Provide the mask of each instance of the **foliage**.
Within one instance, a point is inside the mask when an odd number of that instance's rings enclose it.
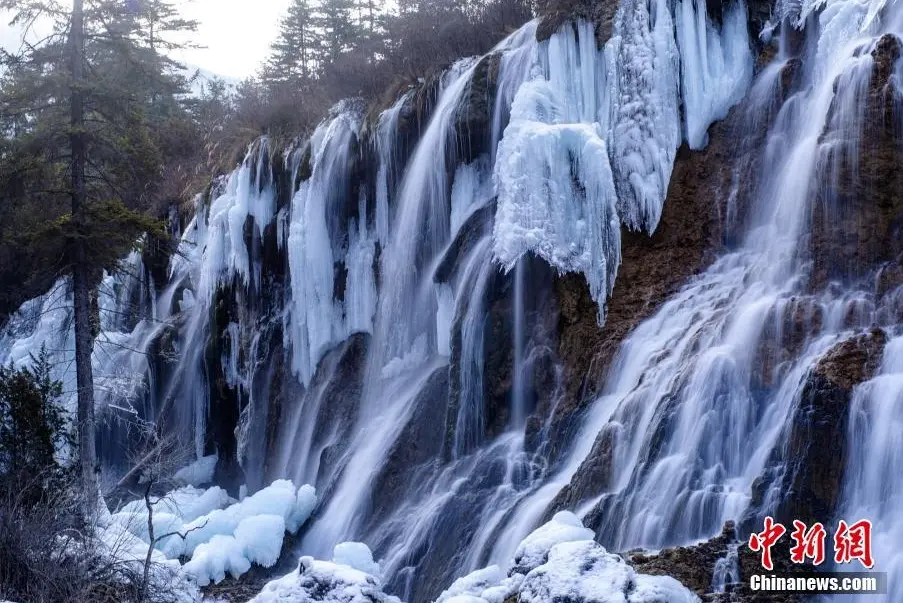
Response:
[[[225,127],[213,134],[215,148],[243,151],[250,139],[263,133],[279,139],[287,139],[309,132],[339,99],[355,96],[376,103],[388,87],[412,84],[462,57],[484,53],[505,36],[532,17],[532,0],[402,0],[396,10],[388,10],[388,3],[377,0],[293,0],[280,23],[280,33],[272,45],[270,57],[256,77],[248,79],[239,86],[230,105],[222,107]]]
[[[59,403],[63,384],[53,379],[48,353],[43,348],[26,368],[0,367],[0,599],[41,603],[121,602],[174,603],[181,600],[172,569],[147,560],[137,560],[125,552],[133,544],[124,538],[101,541],[97,526],[85,522],[79,506],[79,482],[74,463],[61,463],[58,459],[75,450],[71,420]]]
[[[36,357],[32,357],[32,366],[22,368],[0,367],[0,482],[15,488],[31,499],[40,499],[67,471],[57,460],[57,452],[70,453],[74,448],[68,416],[59,403],[63,385],[52,378],[49,355],[43,347]]]
[[[86,191],[89,204],[88,218],[75,225],[66,217],[71,201],[70,165],[70,136],[73,132],[68,100],[73,87],[68,48],[69,13],[64,6],[50,0],[0,0],[0,8],[13,12],[13,23],[27,31],[38,21],[53,23],[52,33],[37,44],[24,44],[18,53],[0,55],[0,147],[0,280],[6,285],[0,296],[0,321],[26,299],[39,293],[68,269],[73,241],[87,241],[92,253],[89,258],[97,275],[120,257],[144,227],[161,230],[145,216],[162,217],[170,204],[183,202],[197,182],[196,168],[204,151],[199,132],[202,127],[185,99],[188,83],[181,66],[166,55],[179,46],[179,35],[196,30],[197,23],[182,18],[171,0],[85,0],[85,80],[78,85],[87,101],[83,132],[87,148]]]

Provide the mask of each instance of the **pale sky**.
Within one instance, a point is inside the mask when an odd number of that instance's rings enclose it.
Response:
[[[175,58],[193,67],[198,67],[224,77],[238,80],[254,74],[260,64],[267,57],[270,44],[277,34],[279,20],[287,9],[290,0],[175,0],[184,17],[197,19],[201,23],[192,42],[206,47],[181,53]],[[0,12],[0,45],[7,48],[18,44],[19,33],[8,27],[9,15]]]
[[[192,50],[177,58],[193,65],[223,76],[239,79],[252,75],[268,54],[270,44],[277,35],[279,20],[287,9],[290,0],[184,0],[178,3],[183,14],[189,18],[197,19],[200,23],[197,35],[193,41],[207,48]]]

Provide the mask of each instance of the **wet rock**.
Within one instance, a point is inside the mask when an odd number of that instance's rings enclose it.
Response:
[[[310,448],[314,450],[323,448],[319,466],[317,490],[325,493],[321,499],[328,500],[330,485],[337,483],[338,464],[342,454],[346,449],[356,423],[363,389],[363,379],[370,340],[369,333],[355,333],[328,354],[334,357],[321,362],[318,371],[311,383],[311,388],[319,387],[324,379],[329,379],[321,396],[326,402],[320,406],[313,432],[314,436]],[[331,479],[330,483],[324,482],[327,478]]]
[[[549,519],[558,509],[575,509],[581,503],[591,498],[602,494],[610,489],[613,469],[613,458],[619,434],[619,429],[617,425],[609,423],[599,433],[590,452],[581,464],[571,482],[559,492],[549,505],[543,519]]]
[[[413,542],[414,546],[406,552],[406,560],[411,571],[398,572],[386,586],[387,592],[404,593],[404,600],[422,602],[435,601],[439,595],[456,577],[456,568],[462,560],[460,556],[470,542],[479,536],[473,517],[489,512],[488,506],[492,499],[492,494],[506,479],[508,461],[500,454],[485,454],[475,459],[476,464],[467,476],[466,483],[455,484],[453,495],[444,501],[429,535],[423,540]],[[373,550],[380,556],[381,546],[377,541]],[[480,559],[477,563],[484,564],[488,560]],[[416,505],[416,499],[410,502]],[[413,581],[410,576],[417,576]]]
[[[711,593],[714,570],[718,559],[723,558],[728,554],[730,545],[738,543],[734,522],[728,522],[720,534],[710,540],[694,546],[669,548],[655,554],[647,554],[641,550],[626,552],[625,558],[638,572],[654,575],[670,575],[702,597],[707,593]]]
[[[491,232],[496,205],[493,201],[470,215],[461,226],[454,240],[440,261],[434,273],[434,281],[438,283],[446,283],[451,281],[457,274],[462,263],[473,250],[474,246]]]
[[[233,345],[241,345],[240,341],[233,341],[228,329],[230,323],[240,321],[237,317],[239,304],[235,303],[238,286],[220,287],[215,294],[211,312],[210,334],[205,351],[205,362],[209,386],[207,420],[207,440],[205,454],[217,454],[218,458],[213,481],[227,490],[231,496],[236,497],[240,485],[245,483],[243,471],[240,467],[237,434],[239,427],[242,404],[239,391],[230,384],[223,368],[222,358]]]
[[[828,386],[846,391],[851,391],[853,387],[872,378],[875,374],[880,365],[887,337],[882,330],[874,329],[869,332],[847,340],[837,345],[822,358],[816,367],[814,372],[816,378],[825,382]]]
[[[597,325],[596,306],[582,275],[567,274],[556,277],[555,290],[559,313],[558,356],[564,367],[564,394],[553,415],[549,429],[550,450],[553,460],[559,456],[580,424],[583,410],[598,393],[621,342],[640,322],[651,315],[693,275],[705,268],[723,247],[727,196],[723,192],[730,189],[733,166],[744,147],[738,141],[743,123],[741,108],[733,109],[726,120],[713,125],[709,132],[710,142],[706,149],[696,152],[683,145],[678,152],[660,224],[653,236],[622,230],[622,262],[608,308],[604,326]]]
[[[753,391],[770,389],[778,385],[783,374],[782,369],[802,352],[805,344],[821,331],[824,320],[824,310],[819,301],[810,295],[789,299],[784,305],[772,307],[767,318],[757,347],[756,358],[752,364],[753,370],[751,386]]]
[[[470,163],[480,156],[490,151],[493,109],[501,58],[501,54],[490,54],[483,57],[474,69],[471,79],[456,111],[454,126],[457,138],[458,162],[463,163]],[[452,170],[456,166],[449,166]]]
[[[671,576],[696,593],[702,601],[714,603],[792,603],[802,600],[801,596],[768,592],[763,594],[749,590],[748,581],[751,575],[765,573],[761,566],[760,554],[752,551],[744,544],[738,542],[734,522],[727,522],[721,533],[708,541],[692,546],[670,548],[651,555],[641,550],[625,552],[625,560],[639,572],[646,574]],[[741,581],[737,584],[727,585],[725,593],[714,593],[712,586],[716,563],[727,556],[732,545],[739,545],[737,562]],[[789,562],[789,553],[778,545],[774,550],[775,573],[784,576],[811,569],[804,566],[794,565]]]
[[[577,20],[581,19],[594,24],[596,40],[600,48],[608,41],[611,36],[614,18],[618,5],[616,0],[595,1],[591,0],[540,0],[537,4],[537,13],[541,19],[538,25],[536,35],[538,42],[546,41],[562,27]]]
[[[557,346],[557,321],[552,286],[555,276],[548,264],[532,255],[523,257],[524,267],[523,324],[524,328],[523,400],[514,400],[515,373],[515,273],[494,272],[490,277],[482,303],[485,309],[481,355],[482,367],[482,423],[478,434],[468,434],[467,441],[471,444],[487,441],[504,432],[510,424],[513,404],[523,404],[525,416],[532,415],[528,432],[528,448],[539,444],[532,427],[543,423],[557,400],[558,366],[555,357]],[[461,380],[474,373],[474,367],[462,366],[462,328],[467,306],[458,307],[452,330],[448,413],[445,452],[446,461],[454,456],[455,448],[457,419],[462,402]]]
[[[774,516],[775,520],[790,525],[795,518],[809,524],[818,521],[826,524],[833,519],[840,493],[847,456],[847,431],[850,402],[854,387],[874,376],[880,364],[887,337],[882,330],[874,329],[841,342],[826,353],[808,376],[790,424],[786,446],[776,448],[764,473],[753,486],[752,514],[744,521],[744,530],[754,524],[767,512]],[[767,499],[768,491],[780,493],[780,500],[773,503]]]
[[[766,24],[770,20],[772,13],[773,3],[767,0],[747,0],[748,33],[754,46],[761,48],[764,46],[760,36]],[[725,0],[723,4],[729,4]]]
[[[421,468],[438,457],[441,451],[444,433],[445,411],[442,404],[436,403],[447,396],[449,373],[447,367],[440,367],[428,378],[413,404],[413,413],[386,456],[386,461],[374,478],[371,525],[375,525],[396,509],[400,503],[408,497],[410,489],[419,483],[414,477]]]
[[[821,289],[833,280],[849,283],[860,281],[880,264],[895,259],[903,250],[903,174],[899,167],[903,159],[903,142],[897,125],[900,118],[900,94],[892,77],[894,65],[901,53],[901,41],[888,33],[880,39],[871,53],[874,63],[865,99],[860,131],[847,131],[859,124],[849,125],[850,120],[839,105],[832,106],[822,142],[831,145],[831,154],[824,163],[829,171],[812,207],[812,233],[809,243],[809,252],[813,262],[811,285],[814,290]]]

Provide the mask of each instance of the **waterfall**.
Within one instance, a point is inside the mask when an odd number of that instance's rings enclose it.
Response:
[[[903,34],[903,9],[880,1],[779,2],[782,33],[770,63],[756,70],[744,1],[729,2],[718,20],[700,0],[620,0],[609,39],[600,45],[595,25],[578,19],[538,42],[538,22],[528,23],[482,57],[464,58],[373,112],[356,100],[340,102],[314,131],[280,150],[266,137],[251,144],[244,162],[198,197],[168,265],[166,282],[156,282],[138,250],[104,278],[99,290],[100,334],[93,359],[99,406],[110,418],[107,463],[122,474],[127,427],[159,421],[185,442],[193,459],[217,454],[217,481],[254,491],[278,477],[317,486],[318,506],[300,534],[295,552],[327,559],[341,541],[363,541],[376,552],[390,591],[411,602],[432,600],[453,577],[489,564],[509,565],[519,542],[556,510],[572,509],[610,551],[689,544],[717,535],[726,521],[755,520],[778,507],[793,423],[811,377],[826,353],[870,327],[882,327],[890,337],[879,372],[854,390],[847,438],[851,445],[841,511],[871,518],[881,530],[876,553],[886,571],[901,574],[903,559],[891,549],[903,521],[891,503],[900,481],[888,478],[899,465],[900,340],[893,294],[878,301],[861,281],[815,285],[818,259],[809,252],[817,210],[836,202],[850,161],[857,168],[880,39]],[[595,304],[594,323],[602,329],[631,237],[652,237],[667,220],[668,195],[677,160],[707,152],[712,122],[726,118],[739,127],[730,133],[754,159],[732,166],[731,186],[721,190],[729,242],[703,269],[626,329],[604,374],[577,376],[600,381],[596,392],[577,402],[558,348],[563,275],[577,275]],[[73,391],[71,297],[64,278],[49,293],[25,304],[0,332],[0,361],[20,364],[46,344],[67,392]],[[713,589],[737,579],[736,549],[716,567]],[[571,408],[573,428],[553,438],[556,412]]]
[[[900,506],[891,501],[900,500],[901,482],[895,478],[903,460],[903,445],[899,428],[903,413],[903,339],[898,337],[888,342],[880,371],[876,377],[858,388],[854,396],[850,411],[849,439],[859,444],[853,451],[847,465],[844,501],[841,517],[849,517],[851,522],[869,518],[875,528],[873,551],[877,571],[887,572],[889,577],[899,576],[903,568],[903,557],[895,544],[900,542],[902,525],[900,518]],[[888,580],[888,599],[895,600],[901,596],[901,587],[892,579]],[[865,595],[855,600],[866,600]]]

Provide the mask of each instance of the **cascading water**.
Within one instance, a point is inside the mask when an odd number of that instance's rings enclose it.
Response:
[[[876,571],[885,571],[890,577],[888,584],[888,599],[894,601],[903,596],[899,581],[892,579],[903,572],[903,558],[898,547],[901,537],[900,505],[896,504],[902,494],[900,481],[889,477],[898,475],[903,459],[900,425],[903,416],[903,339],[896,337],[887,344],[880,372],[875,378],[864,384],[855,393],[850,411],[849,439],[859,444],[853,451],[848,464],[844,500],[840,516],[855,521],[862,518],[869,519],[877,529],[872,552],[876,561]],[[863,596],[855,600],[866,600],[872,597]]]
[[[579,20],[538,43],[536,23],[527,24],[482,58],[461,60],[421,90],[410,90],[375,118],[356,102],[339,103],[312,135],[279,154],[265,138],[253,144],[243,164],[202,196],[169,264],[168,283],[155,283],[136,252],[123,263],[129,270],[105,277],[100,289],[101,332],[93,362],[102,406],[126,421],[163,422],[189,442],[192,456],[219,455],[217,480],[254,489],[278,476],[316,485],[320,503],[302,535],[298,552],[327,558],[341,540],[363,540],[378,554],[391,589],[407,600],[428,601],[454,576],[490,563],[508,564],[519,541],[542,521],[606,450],[606,479],[575,495],[571,505],[610,550],[683,544],[711,537],[729,520],[760,517],[781,503],[780,479],[762,480],[787,465],[780,460],[808,377],[826,351],[869,326],[893,327],[892,312],[852,285],[810,288],[813,260],[806,251],[814,199],[823,200],[840,183],[843,161],[857,162],[877,42],[884,33],[903,34],[903,10],[892,4],[843,0],[777,6],[782,32],[776,55],[755,77],[745,4],[733,1],[716,20],[702,2],[621,0],[607,42],[599,48],[595,26]],[[551,451],[550,424],[566,390],[556,352],[555,282],[561,272],[582,274],[603,322],[620,267],[625,229],[653,232],[660,223],[678,147],[705,148],[710,125],[742,100],[744,139],[764,140],[755,162],[748,208],[739,202],[740,167],[734,169],[734,190],[721,190],[736,243],[623,339],[598,395],[581,415],[577,431]],[[889,503],[900,484],[882,478],[898,466],[899,339],[891,340],[880,373],[856,390],[848,432],[852,448],[842,509],[884,525],[878,546],[888,572],[903,573],[903,562],[890,548],[903,522]],[[0,339],[0,361],[22,363],[44,343],[60,362],[58,375],[72,391],[70,302],[64,279],[48,295],[28,303],[8,322]],[[783,337],[785,317],[818,316],[797,345],[763,376],[764,350]],[[713,580],[715,589],[737,578],[735,565],[727,558]]]

